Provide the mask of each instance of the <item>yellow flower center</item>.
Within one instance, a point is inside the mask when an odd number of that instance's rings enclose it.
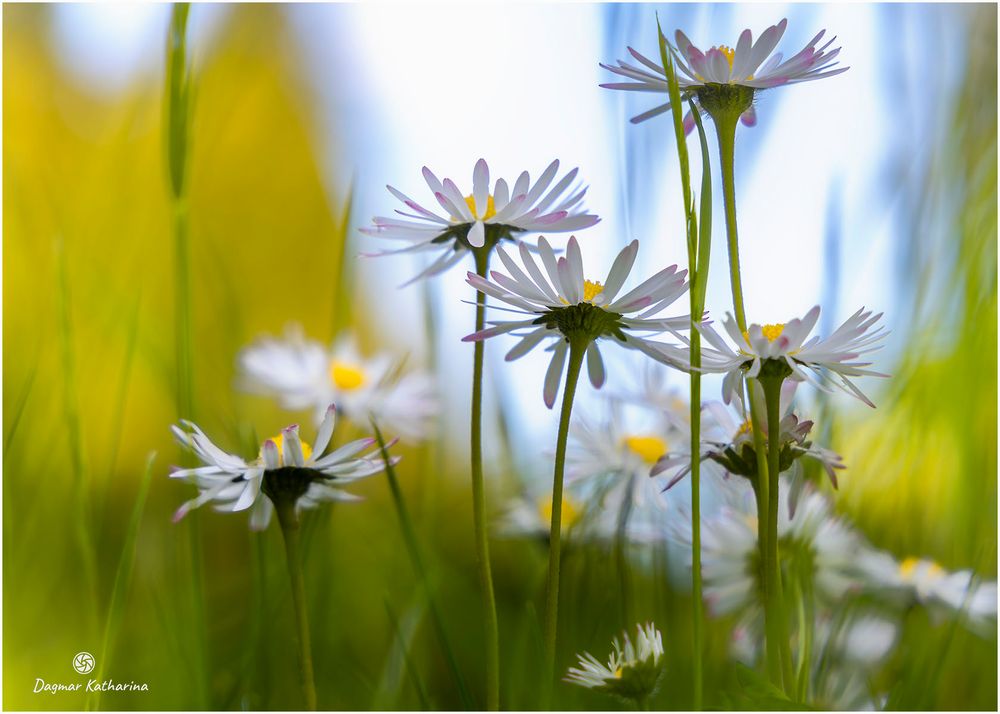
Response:
[[[919,559],[911,556],[903,560],[899,566],[899,574],[906,580],[912,579],[917,567],[921,562]],[[943,569],[937,564],[932,562],[928,564],[927,573],[930,577],[935,577],[943,573]]]
[[[573,525],[580,518],[580,511],[578,507],[571,499],[564,494],[561,505],[561,526],[567,528]],[[550,523],[552,516],[552,500],[550,495],[539,500],[537,505],[539,515],[544,523]]]
[[[722,53],[726,58],[728,62],[730,69],[732,69],[734,60],[735,50],[729,47],[724,45],[719,45],[716,49]]]
[[[752,426],[751,421],[748,419],[742,423],[738,429],[736,435],[738,436],[752,433]]]
[[[620,667],[618,668],[617,668],[614,674],[614,678],[617,679],[621,679],[622,677],[623,671],[621,667]]]
[[[493,195],[488,195],[486,208],[484,213],[481,216],[478,212],[474,195],[470,194],[465,199],[466,203],[474,218],[478,220],[488,220],[496,215],[495,203]]]
[[[278,450],[279,466],[284,466],[283,443],[283,433],[279,433],[277,436],[271,437],[270,441],[274,442]],[[308,460],[312,453],[312,447],[307,443],[303,441],[301,443],[301,447],[304,459]],[[263,446],[258,456],[263,459]]]
[[[778,324],[766,324],[762,326],[762,332],[769,342],[773,342],[783,334],[784,324]]]
[[[586,302],[591,302],[595,297],[603,292],[604,287],[600,282],[596,281],[584,280],[584,295],[583,300]]]
[[[666,454],[668,449],[665,441],[655,436],[632,435],[627,437],[623,440],[626,447],[639,456],[648,464],[653,464]]]
[[[332,361],[330,365],[329,372],[330,378],[339,389],[346,390],[354,390],[360,388],[365,383],[366,379],[364,371],[358,366],[338,361]]]

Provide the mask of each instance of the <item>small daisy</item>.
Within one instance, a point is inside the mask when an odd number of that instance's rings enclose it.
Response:
[[[995,625],[997,612],[997,585],[995,580],[983,580],[975,577],[971,570],[949,572],[931,560],[910,557],[898,562],[888,553],[876,551],[864,553],[860,562],[872,589],[894,592],[912,601],[931,607],[936,612],[949,611],[953,613],[962,613],[975,630],[980,631]]]
[[[752,103],[754,91],[834,76],[846,71],[847,67],[834,69],[840,48],[827,51],[836,38],[831,38],[820,49],[815,48],[826,32],[822,30],[798,53],[784,62],[782,52],[772,54],[788,24],[784,18],[780,23],[765,30],[754,43],[749,28],[742,31],[734,49],[724,45],[710,48],[706,53],[695,47],[681,30],[676,31],[676,46],[668,45],[675,64],[679,90],[695,93],[703,107],[712,112],[713,104],[725,102],[730,96],[737,96],[743,123],[751,127],[757,122]],[[628,52],[642,67],[619,60],[617,66],[601,64],[603,68],[632,81],[599,85],[611,89],[668,94],[667,76],[662,66],[629,47]],[[632,123],[638,123],[668,111],[670,107],[669,101],[633,118]],[[686,121],[686,129],[694,126]]]
[[[413,371],[397,376],[393,359],[387,353],[365,358],[358,349],[353,335],[342,337],[329,348],[317,341],[305,338],[299,326],[290,324],[281,340],[266,335],[239,353],[240,386],[250,392],[276,398],[283,408],[291,410],[314,409],[317,423],[323,419],[331,402],[358,425],[365,425],[371,416],[380,427],[408,441],[418,441],[426,437],[438,407],[435,381],[428,373]]]
[[[651,622],[644,625],[637,625],[637,636],[634,645],[626,631],[621,642],[616,638],[613,642],[613,650],[606,665],[588,653],[578,655],[578,666],[569,669],[565,681],[637,702],[645,702],[654,692],[663,669],[659,661],[664,652],[661,634]]]
[[[708,402],[704,408],[709,418],[705,420],[705,432],[710,437],[701,441],[700,461],[708,459],[722,466],[728,474],[743,476],[752,480],[757,477],[757,463],[751,419],[738,393],[728,406],[718,402]],[[846,468],[841,457],[833,451],[813,444],[808,438],[814,422],[800,419],[793,411],[792,403],[797,383],[790,381],[782,385],[779,413],[784,415],[780,421],[778,438],[780,442],[779,463],[782,473],[792,470],[793,493],[791,497],[793,510],[802,485],[797,461],[803,458],[815,461],[821,465],[836,489],[837,485],[836,471]],[[689,451],[681,449],[664,454],[651,469],[650,476],[671,475],[665,488],[670,489],[690,472],[692,459]],[[766,414],[761,414],[761,420],[766,444],[768,429]]]
[[[376,443],[372,438],[358,439],[324,455],[334,429],[336,413],[332,404],[328,409],[313,446],[301,441],[297,425],[289,426],[276,436],[265,441],[256,459],[249,461],[221,450],[192,422],[170,427],[179,443],[193,452],[205,464],[199,467],[175,470],[170,477],[186,479],[198,487],[199,495],[181,506],[174,515],[175,523],[192,510],[208,503],[224,513],[251,509],[250,525],[255,531],[267,528],[276,501],[293,500],[299,508],[312,508],[324,501],[352,501],[360,498],[341,491],[337,487],[380,472],[386,467],[378,452],[356,457]]]
[[[442,254],[410,282],[441,273],[459,261],[467,250],[485,247],[489,249],[501,241],[534,231],[567,232],[588,228],[600,220],[581,206],[587,187],[572,186],[579,170],[574,168],[553,185],[560,163],[557,159],[548,166],[536,182],[532,183],[528,171],[523,171],[511,187],[503,177],[497,180],[491,193],[489,168],[485,160],[480,159],[474,167],[472,192],[465,196],[451,179],[440,180],[426,167],[422,168],[424,179],[445,215],[436,213],[422,206],[391,186],[387,189],[413,213],[397,210],[406,220],[393,217],[374,217],[372,227],[360,229],[365,234],[403,242],[405,248],[373,254],[378,255],[438,250]]]
[[[550,409],[554,405],[562,372],[572,343],[585,346],[589,379],[598,390],[605,381],[605,371],[598,344],[599,340],[613,340],[624,347],[638,350],[662,362],[670,361],[657,344],[634,333],[676,332],[690,327],[690,319],[687,315],[671,318],[653,317],[679,298],[688,288],[685,278],[687,271],[678,271],[676,265],[664,269],[635,288],[619,296],[638,254],[638,241],[633,241],[618,254],[604,283],[585,280],[581,252],[575,237],[570,237],[565,257],[557,257],[545,238],[539,238],[538,248],[544,272],[539,268],[525,244],[518,244],[524,271],[499,247],[497,253],[510,275],[491,271],[492,282],[472,272],[468,273],[467,282],[481,292],[508,304],[527,317],[521,320],[490,322],[488,328],[465,337],[463,341],[476,341],[511,332],[522,339],[505,355],[508,362],[519,358],[548,338],[557,340],[549,349],[553,354],[544,382],[544,402]]]
[[[859,309],[827,338],[814,337],[805,341],[815,326],[820,313],[820,306],[815,306],[802,318],[774,324],[751,324],[746,332],[741,332],[732,316],[728,314],[723,323],[724,329],[736,346],[734,351],[711,325],[701,324],[698,328],[708,344],[702,348],[701,372],[724,373],[723,398],[726,403],[743,393],[743,377],[755,378],[772,373],[790,377],[797,381],[807,381],[823,391],[831,392],[830,384],[859,399],[869,406],[875,406],[848,378],[863,376],[885,377],[889,376],[866,368],[872,363],[855,360],[880,348],[878,344],[887,334],[884,326],[871,330],[883,315]],[[669,345],[660,345],[667,358],[690,366],[690,350]]]

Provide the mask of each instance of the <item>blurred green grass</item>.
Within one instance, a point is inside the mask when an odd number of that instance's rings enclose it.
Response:
[[[102,670],[117,681],[149,682],[149,693],[104,693],[99,704],[108,709],[293,708],[300,706],[294,651],[287,636],[293,624],[279,532],[248,533],[245,518],[199,513],[206,593],[206,700],[197,692],[186,530],[170,524],[170,514],[189,493],[164,477],[179,455],[166,427],[175,420],[173,257],[162,136],[162,80],[145,76],[120,97],[93,95],[69,78],[55,60],[47,33],[52,10],[44,6],[6,6],[3,21],[4,260],[3,705],[10,709],[63,709],[85,706],[84,696],[31,694],[35,680],[76,681],[69,662],[79,650],[99,653],[148,454],[158,452],[143,516],[135,534],[135,560]],[[944,282],[948,300],[914,305],[906,355],[878,411],[847,414],[837,426],[837,443],[851,467],[838,502],[873,542],[900,555],[930,555],[949,568],[973,567],[984,576],[996,576],[996,8],[970,12],[970,64],[940,161],[924,183],[929,196],[956,184],[963,187],[948,246],[915,231],[915,297]],[[329,338],[345,231],[346,187],[326,187],[319,164],[319,133],[290,30],[280,7],[234,6],[208,55],[199,58],[191,169],[195,387],[201,425],[227,448],[246,450],[253,429],[273,432],[294,418],[232,390],[234,355],[247,341],[294,318],[312,335]],[[352,490],[368,499],[361,505],[338,505],[309,515],[306,569],[320,706],[338,709],[419,708],[418,676],[432,707],[455,708],[461,704],[428,621],[385,483],[374,478]],[[464,444],[446,443],[443,474],[424,470],[425,454],[405,449],[400,475],[457,657],[476,699],[482,702],[483,661]],[[996,709],[996,643],[915,615],[908,617],[902,645],[883,676],[897,708]],[[545,543],[504,539],[492,546],[502,637],[502,700],[508,708],[534,708],[539,686]],[[569,666],[576,651],[603,652],[623,626],[611,544],[574,547],[565,554],[559,666]],[[657,622],[668,648],[668,672],[653,707],[676,710],[690,707],[689,599],[668,584],[664,548],[633,574],[634,617]],[[729,620],[711,620],[706,635],[706,704],[718,707],[737,684],[727,652]],[[93,601],[76,529],[81,517],[80,488],[88,495],[97,598]],[[616,702],[564,684],[556,689],[556,707],[573,709],[618,708]],[[495,509],[514,480],[509,473],[493,473]],[[73,448],[72,406],[79,411],[80,449]],[[353,326],[370,346],[375,339],[359,320]],[[60,287],[59,245],[64,254],[65,290]]]

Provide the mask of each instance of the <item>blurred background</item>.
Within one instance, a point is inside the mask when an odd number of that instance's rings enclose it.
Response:
[[[838,397],[822,405],[824,442],[846,458],[835,505],[879,548],[995,579],[997,562],[996,7],[991,5],[383,4],[377,5],[195,5],[188,21],[194,92],[189,171],[194,416],[222,447],[249,455],[254,433],[273,434],[294,418],[234,389],[235,353],[254,338],[296,321],[323,342],[350,328],[368,350],[384,349],[436,372],[447,385],[437,441],[402,450],[400,473],[473,706],[482,706],[481,633],[467,466],[468,392],[472,349],[458,339],[471,331],[473,294],[458,267],[432,283],[396,288],[421,268],[420,258],[354,259],[381,246],[356,230],[396,207],[384,184],[429,201],[420,166],[469,187],[473,163],[483,156],[496,176],[537,175],[555,157],[590,185],[586,205],[604,220],[579,236],[595,274],[633,237],[641,241],[640,274],[686,259],[674,138],[669,123],[626,121],[652,104],[650,95],[608,92],[598,63],[626,57],[626,45],[656,57],[656,16],[700,45],[733,44],[744,26],[757,33],[786,16],[790,24],[779,48],[793,54],[822,27],[837,36],[847,74],[760,95],[757,127],[738,131],[737,180],[744,281],[749,320],[777,323],[823,304],[822,333],[864,305],[884,312],[892,333],[874,366],[894,377],[862,384],[878,410]],[[3,13],[3,705],[12,709],[278,709],[299,707],[290,603],[278,530],[249,534],[245,517],[204,512],[174,526],[169,517],[193,489],[165,478],[181,457],[167,430],[177,417],[174,254],[164,138],[164,71],[169,5],[5,5]],[[367,500],[310,514],[306,562],[320,705],[340,710],[465,705],[443,660],[405,551],[384,481],[373,478],[353,489]],[[557,416],[542,405],[543,354],[503,364],[507,344],[487,344],[486,429],[490,510],[495,523],[513,498],[548,483]],[[899,646],[880,676],[898,708],[996,709],[997,641],[911,613]],[[535,707],[545,560],[545,540],[497,537],[492,550],[502,636],[502,700],[508,708]],[[623,626],[607,543],[574,547],[565,562],[559,663],[585,648],[599,655]],[[667,641],[688,642],[689,597],[680,553],[656,543],[637,566],[634,613],[659,624]],[[105,677],[149,683],[149,693],[33,695],[35,680],[70,681],[73,654],[93,652]],[[668,677],[653,705],[684,710],[691,703],[686,645],[668,649]],[[706,691],[724,693],[734,680],[726,651],[730,622],[711,621]],[[719,319],[729,306],[719,194],[708,308]],[[639,360],[609,351],[609,391],[634,391]],[[604,709],[617,703],[562,684],[557,707]],[[599,409],[590,386],[580,390],[580,411]],[[678,513],[688,505],[681,487],[670,494]]]

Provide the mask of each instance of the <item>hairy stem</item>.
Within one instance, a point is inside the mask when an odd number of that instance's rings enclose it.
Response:
[[[552,493],[552,507],[549,543],[549,560],[544,635],[546,658],[546,692],[550,691],[555,670],[558,613],[561,545],[561,527],[563,486],[566,452],[571,414],[576,386],[589,340],[580,338],[571,342],[557,437]]]
[[[477,557],[485,620],[486,680],[487,710],[499,710],[499,638],[497,612],[490,564],[482,454],[482,412],[484,345],[482,339],[474,342],[474,359],[471,414],[471,434],[470,443],[474,525]],[[489,248],[474,249],[476,271],[482,278],[487,276],[489,260]],[[485,294],[477,291],[475,332],[483,331],[485,323]]]
[[[279,499],[275,504],[275,510],[283,535],[297,628],[297,642],[299,646],[299,658],[301,682],[306,710],[315,711],[317,706],[309,629],[305,586],[301,562],[300,523],[293,499]]]

